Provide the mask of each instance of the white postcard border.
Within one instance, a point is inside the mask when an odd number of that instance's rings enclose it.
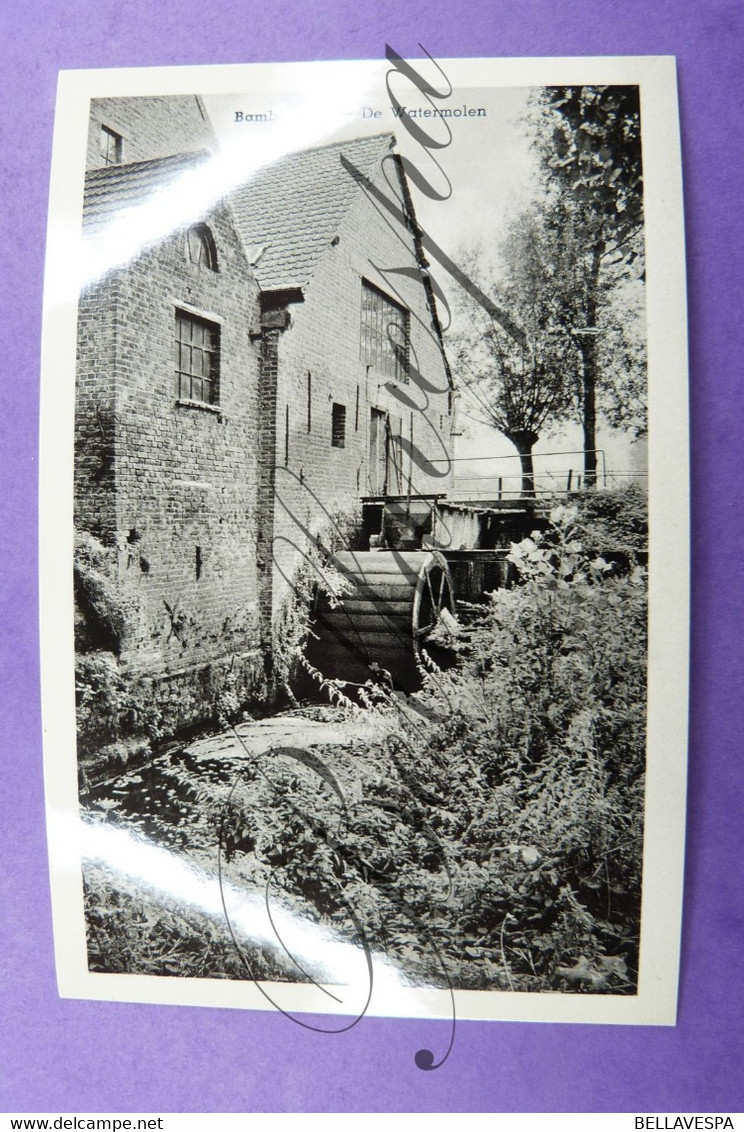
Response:
[[[680,152],[674,59],[666,57],[572,59],[439,60],[454,87],[640,84],[648,276],[650,572],[649,724],[640,980],[637,996],[455,992],[457,1018],[560,1022],[671,1025],[675,1023],[683,872],[687,736],[689,549],[686,303]],[[40,587],[42,692],[47,819],[57,975],[60,994],[67,997],[234,1008],[271,1009],[253,985],[236,982],[90,973],[87,968],[83,907],[75,745],[72,576],[72,433],[75,374],[76,276],[70,268],[78,247],[89,97],[198,93],[240,94],[298,87],[340,88],[353,77],[358,88],[384,90],[385,63],[367,61],[63,72],[60,77],[52,169],[44,313],[40,463]],[[451,1004],[447,993],[398,988],[395,994],[374,996],[367,1013],[392,1017],[451,1017]],[[282,985],[273,989],[296,1011],[327,1012],[313,988]]]

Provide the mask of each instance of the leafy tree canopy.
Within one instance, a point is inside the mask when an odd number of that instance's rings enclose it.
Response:
[[[549,181],[566,193],[574,205],[586,234],[630,263],[640,254],[632,239],[643,230],[643,183],[639,92],[636,86],[584,87],[547,87],[540,94],[536,143]]]

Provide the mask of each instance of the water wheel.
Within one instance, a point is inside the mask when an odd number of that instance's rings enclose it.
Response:
[[[393,686],[408,691],[416,690],[421,681],[417,663],[425,651],[440,664],[446,655],[442,632],[454,629],[454,597],[449,569],[442,555],[433,551],[397,551],[342,552],[335,556],[334,564],[352,588],[334,609],[326,599],[319,602],[316,614],[316,628],[319,638],[313,653],[319,668],[327,676],[362,683],[373,677],[392,681]]]

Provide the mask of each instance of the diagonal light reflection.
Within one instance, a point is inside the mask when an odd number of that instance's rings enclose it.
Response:
[[[74,230],[68,229],[58,237],[70,244],[63,271],[56,272],[50,281],[51,301],[76,300],[79,292],[97,283],[109,272],[126,264],[145,250],[204,216],[220,201],[262,169],[290,153],[328,142],[348,124],[348,113],[340,103],[337,76],[322,73],[315,76],[314,86],[299,103],[289,96],[277,105],[279,122],[269,131],[252,134],[249,146],[243,137],[222,144],[220,151],[187,168],[140,203],[119,211],[79,248]],[[350,83],[357,89],[344,89],[344,105],[362,105],[371,83],[362,70]],[[70,271],[70,266],[78,263],[78,272]]]
[[[223,881],[224,910],[219,880],[191,861],[128,830],[102,822],[85,820],[80,823],[82,860],[88,863],[106,865],[121,880],[132,882],[151,893],[198,911],[226,926],[225,908],[235,936],[243,946],[274,950],[285,967],[291,966],[284,949],[295,957],[303,972],[308,972],[315,981],[331,984],[332,994],[318,987],[319,1008],[328,1009],[329,997],[343,1003],[343,1011],[354,1010],[354,1001],[359,1000],[358,1010],[362,1010],[370,988],[364,950],[331,931],[276,903],[267,911],[265,893]],[[409,985],[384,955],[373,956],[375,998],[380,991],[390,993]]]

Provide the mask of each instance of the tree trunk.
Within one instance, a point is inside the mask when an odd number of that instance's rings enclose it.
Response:
[[[596,441],[596,342],[595,336],[587,337],[583,340],[581,348],[583,364],[583,381],[582,414],[584,457],[584,486],[589,489],[596,485],[597,462]]]
[[[579,346],[582,357],[582,375],[583,379],[582,402],[582,413],[584,456],[584,486],[588,488],[596,487],[597,470],[596,414],[597,348],[596,320],[597,314],[599,278],[602,246],[598,244],[593,248],[587,291],[586,311],[587,325],[585,329],[590,332],[579,335]]]
[[[508,438],[516,447],[519,455],[522,473],[521,498],[535,498],[534,471],[532,449],[538,438],[538,434],[528,429],[523,429],[508,434]]]

